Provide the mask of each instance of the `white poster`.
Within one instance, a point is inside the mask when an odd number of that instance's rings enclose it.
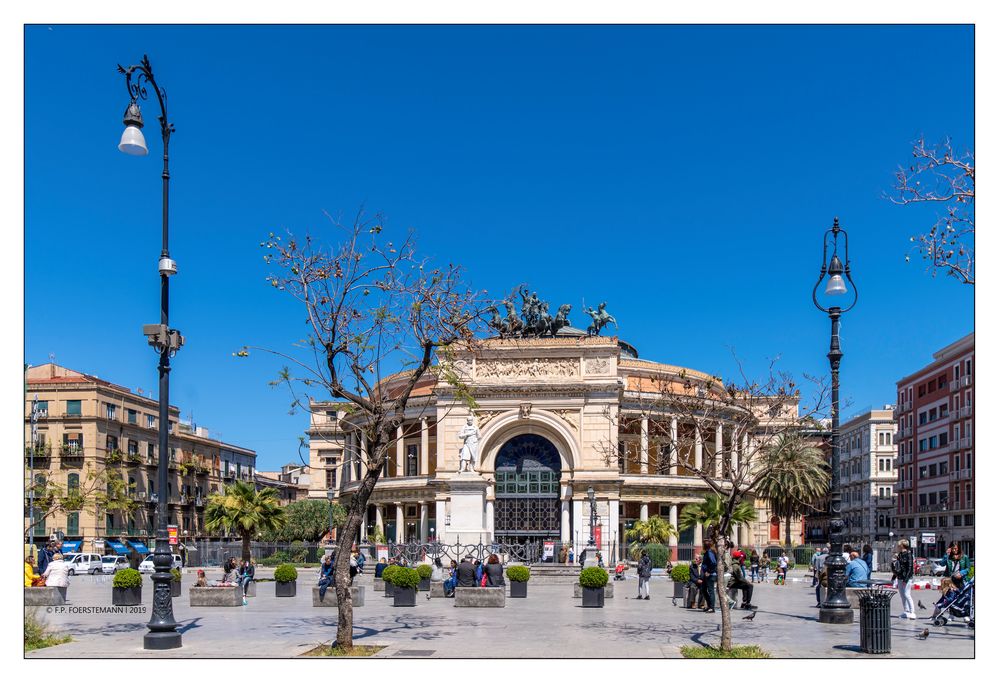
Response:
[[[545,541],[543,547],[543,556],[542,560],[545,561],[551,560],[554,556],[554,541]]]

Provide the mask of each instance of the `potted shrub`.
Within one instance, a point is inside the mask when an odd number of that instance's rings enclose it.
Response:
[[[516,565],[506,568],[506,575],[510,582],[510,598],[527,598],[527,583],[530,578],[530,569],[525,566]]]
[[[687,585],[690,581],[690,568],[688,564],[677,564],[671,570],[670,575],[673,581],[673,598],[684,598],[686,594]]]
[[[180,597],[182,585],[182,575],[180,569],[174,568],[170,572],[172,577],[171,586],[171,597]]]
[[[593,566],[583,569],[580,575],[580,584],[582,588],[582,607],[598,607],[602,608],[604,605],[604,589],[608,582],[608,572],[601,568]]]
[[[416,590],[420,583],[420,576],[417,570],[404,567],[397,567],[395,572],[391,573],[391,579],[386,579],[387,584],[390,580],[394,587],[393,593],[394,597],[394,606],[399,607],[415,607],[416,603]]]
[[[418,590],[423,591],[430,591],[430,580],[433,570],[431,566],[427,564],[421,564],[417,566],[416,570],[420,578]]]
[[[395,572],[402,567],[393,564],[388,566],[384,569],[381,577],[384,583],[384,597],[393,597],[394,593],[394,585],[391,579]]]
[[[116,606],[133,606],[141,604],[142,576],[139,571],[130,568],[121,570],[114,575],[113,583],[112,604]]]
[[[274,576],[276,597],[292,597],[296,596],[297,586],[296,582],[298,574],[296,568],[290,564],[282,564],[275,568]]]

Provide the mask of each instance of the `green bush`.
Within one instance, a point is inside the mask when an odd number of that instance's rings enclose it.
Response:
[[[691,577],[690,567],[689,564],[677,564],[671,569],[670,576],[674,582],[683,583],[689,582]]]
[[[273,555],[263,558],[259,562],[260,565],[269,567],[273,566],[277,566],[281,564],[290,562],[292,559],[290,555],[285,551],[281,550],[282,551],[276,551]]]
[[[129,568],[121,570],[114,575],[113,584],[113,588],[134,588],[142,586],[142,576],[138,570]]]
[[[670,564],[671,556],[671,552],[669,546],[658,544],[648,544],[643,548],[647,551],[652,563],[653,568],[665,568]]]
[[[290,564],[281,564],[275,569],[274,576],[274,580],[277,582],[286,583],[291,582],[296,580],[298,575],[296,568]]]
[[[398,565],[393,564],[387,566],[383,571],[381,577],[385,582],[389,583],[393,583],[391,578],[401,567]]]
[[[425,580],[430,578],[433,572],[432,566],[425,564],[421,564],[416,567],[416,571],[417,571],[421,580]]]
[[[516,565],[506,568],[506,577],[512,581],[523,582],[529,581],[530,577],[530,570],[527,566]]]
[[[420,582],[420,575],[417,570],[405,567],[396,567],[396,571],[392,572],[390,579],[386,579],[396,587],[404,589],[414,589],[418,587]]]
[[[182,579],[182,574],[180,570],[174,567],[171,571],[172,581],[175,582],[180,583]]]
[[[37,610],[25,610],[24,615],[24,648],[25,652],[69,642],[73,639],[69,635],[53,635],[44,620],[38,617]]]
[[[973,579],[975,574],[975,567],[971,566],[968,571],[967,579],[968,578],[969,578]]]
[[[601,568],[597,567],[589,567],[582,570],[580,574],[580,585],[586,588],[601,588],[607,585],[609,576],[608,572]]]

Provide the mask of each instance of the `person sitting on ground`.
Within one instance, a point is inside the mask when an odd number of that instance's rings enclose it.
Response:
[[[42,574],[45,579],[45,586],[69,587],[69,566],[64,562],[62,553],[56,553]]]
[[[197,573],[197,580],[194,585],[199,588],[207,587],[208,585],[206,575],[204,570],[199,569]]]
[[[739,609],[750,610],[754,610],[758,608],[751,604],[754,588],[752,584],[746,580],[745,567],[745,554],[741,551],[734,551],[733,556],[735,563],[732,568],[731,573],[732,577],[729,583],[729,588],[741,590],[742,594],[742,602]]]
[[[327,590],[330,586],[334,584],[335,578],[335,566],[332,560],[332,555],[327,553],[324,557],[319,569],[319,579],[318,583],[319,591],[319,597],[321,602],[323,601]]]
[[[456,574],[457,580],[456,587],[474,587],[477,585],[476,580],[476,567],[473,563],[471,556],[466,556],[457,567]]]
[[[850,561],[847,565],[846,569],[847,587],[867,587],[867,579],[868,575],[867,568],[867,564],[861,559],[858,552],[852,551],[850,554]]]
[[[254,580],[255,568],[251,560],[244,560],[240,568],[238,578],[238,584],[242,587],[243,597],[246,597],[249,584]]]
[[[486,586],[493,587],[500,587],[505,586],[503,571],[503,566],[496,553],[489,555],[484,572],[486,579]]]

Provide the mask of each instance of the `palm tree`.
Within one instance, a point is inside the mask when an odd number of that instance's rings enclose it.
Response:
[[[678,535],[675,527],[666,519],[657,515],[644,520],[636,521],[626,535],[627,539],[633,541],[630,547],[631,552],[633,556],[639,552],[642,546],[649,544],[657,544],[664,545],[668,544],[670,538]]]
[[[733,507],[731,514],[726,516],[727,501],[716,494],[707,494],[703,502],[685,505],[681,513],[679,521],[680,529],[687,529],[699,525],[718,528],[720,536],[727,536],[733,525],[746,524],[757,520],[757,514],[753,505],[745,501],[740,502]]]
[[[828,493],[830,474],[821,450],[808,444],[799,433],[788,432],[780,435],[770,447],[763,450],[760,465],[765,473],[757,486],[757,495],[768,501],[775,515],[785,519],[785,546],[791,547],[791,518],[815,509],[814,503]]]
[[[242,542],[242,560],[251,560],[250,545],[252,537],[259,532],[277,531],[284,523],[284,510],[279,506],[276,489],[268,488],[258,491],[253,484],[242,482],[236,482],[226,486],[221,494],[213,494],[208,499],[205,512],[205,529],[212,532],[233,533],[240,535]]]

